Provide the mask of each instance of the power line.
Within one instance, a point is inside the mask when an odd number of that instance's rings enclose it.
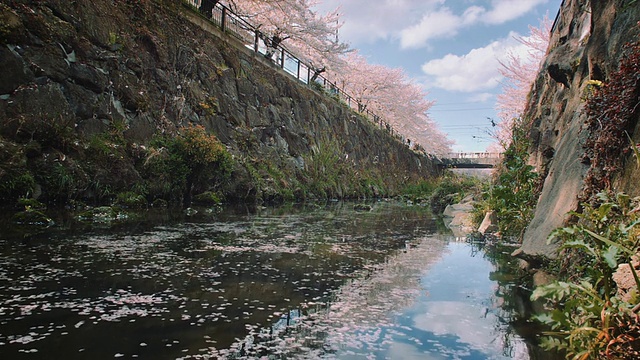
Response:
[[[473,124],[466,124],[462,125],[440,125],[439,128],[480,128],[480,126]]]
[[[457,109],[430,109],[429,112],[451,112],[466,111],[485,110],[495,110],[495,108],[491,107],[485,107],[483,108],[477,108]]]
[[[474,101],[462,102],[455,102],[441,103],[436,101],[434,105],[433,103],[433,106],[452,105],[456,105],[471,104],[478,104],[483,102]]]

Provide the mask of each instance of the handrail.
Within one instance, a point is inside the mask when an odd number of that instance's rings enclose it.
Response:
[[[448,153],[446,158],[455,159],[474,159],[501,158],[503,153],[481,152],[458,152],[456,153]]]
[[[366,117],[375,124],[388,131],[391,135],[404,144],[409,144],[402,135],[395,131],[391,125],[354,98],[336,84],[320,74],[314,74],[315,70],[312,66],[299,58],[285,47],[279,44],[275,47],[269,47],[266,42],[264,36],[258,29],[218,1],[214,0],[181,0],[200,12],[212,23],[225,33],[244,43],[246,47],[264,56],[272,61],[284,71],[298,80],[308,85],[313,81],[316,86],[320,86],[329,94],[346,103],[350,108]],[[268,54],[271,48],[272,53]]]

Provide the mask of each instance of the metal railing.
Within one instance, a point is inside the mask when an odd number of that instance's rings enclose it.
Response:
[[[502,153],[480,152],[459,152],[455,153],[448,153],[446,158],[453,159],[497,159],[502,157]]]
[[[344,102],[353,110],[363,115],[381,128],[389,132],[392,136],[406,144],[404,137],[394,130],[392,126],[357,100],[324,76],[320,75],[313,66],[299,58],[285,47],[280,44],[274,47],[268,47],[266,35],[227,7],[214,0],[181,0],[186,4],[190,5],[225,33],[240,41],[248,48],[270,60],[287,73],[303,83],[320,87],[330,95]]]

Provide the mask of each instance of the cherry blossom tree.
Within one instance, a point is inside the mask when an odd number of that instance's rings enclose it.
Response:
[[[311,10],[318,5],[319,1],[315,0],[230,0],[229,4],[232,10],[255,26],[262,35],[262,40],[267,48],[265,56],[269,58],[273,56],[278,46],[284,45],[298,57],[309,63],[318,74],[339,61],[341,55],[349,51],[349,46],[345,43],[340,42],[337,35],[342,23],[337,9],[324,15]]]
[[[505,77],[502,86],[502,93],[497,96],[496,107],[500,121],[494,135],[499,140],[499,146],[504,148],[510,141],[511,127],[514,119],[520,117],[525,109],[527,97],[533,83],[539,71],[541,63],[547,51],[552,23],[547,15],[541,19],[538,27],[529,26],[529,35],[525,37],[517,37],[516,40],[526,48],[524,53],[509,52],[505,60],[500,62],[500,73]]]
[[[342,24],[340,20],[338,9],[323,15],[311,10],[316,8],[320,0],[229,0],[228,5],[239,15],[258,28],[267,47],[266,56],[272,57],[278,46],[283,44],[297,56],[311,65],[314,75],[313,80],[320,74],[326,72],[328,78],[348,94],[354,97],[360,105],[360,111],[370,110],[382,116],[384,121],[405,137],[408,145],[419,145],[429,153],[443,154],[449,151],[452,143],[437,128],[427,114],[433,102],[426,100],[426,94],[422,88],[410,80],[402,70],[371,64],[363,57],[343,43],[339,41],[338,32]]]
[[[400,134],[407,139],[407,144],[422,147],[428,153],[440,155],[450,152],[452,142],[448,140],[445,134],[439,131],[437,127],[428,114],[429,109],[433,106],[434,102],[427,100],[427,93],[407,76],[401,68],[390,68],[382,65],[370,64],[365,57],[354,51],[344,56],[344,61],[340,66],[329,73],[329,78],[336,80],[336,85],[343,89],[360,103],[360,111],[369,110],[379,115]]]

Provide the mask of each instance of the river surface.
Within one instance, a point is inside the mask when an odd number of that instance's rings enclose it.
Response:
[[[518,291],[517,280],[487,258],[483,248],[438,232],[437,221],[426,208],[390,202],[375,202],[370,211],[355,211],[353,202],[252,209],[236,208],[184,217],[161,213],[105,223],[85,225],[59,216],[54,227],[24,235],[3,222],[0,239],[0,359],[223,359],[227,358],[302,359],[546,359],[532,343],[528,324],[513,312],[525,306],[512,294]]]

